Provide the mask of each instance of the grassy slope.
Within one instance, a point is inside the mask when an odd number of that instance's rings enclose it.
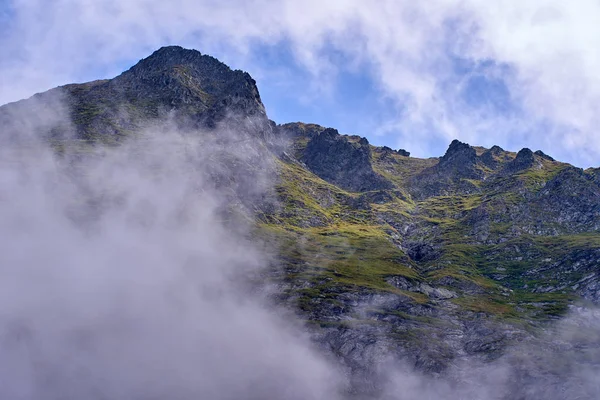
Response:
[[[437,159],[419,159],[393,154],[382,157],[380,152],[373,151],[374,169],[396,185],[396,190],[390,191],[392,201],[360,207],[348,205],[360,198],[360,194],[346,192],[314,175],[298,164],[281,162],[281,181],[277,189],[283,211],[263,225],[262,229],[277,233],[282,257],[292,267],[287,278],[310,282],[309,288],[299,289],[301,303],[314,296],[329,296],[332,287],[339,286],[347,290],[364,289],[405,294],[421,304],[431,300],[421,293],[401,291],[386,282],[387,277],[398,275],[415,282],[438,284],[446,276],[476,285],[479,290],[462,293],[452,301],[466,309],[508,319],[533,318],[545,319],[561,313],[575,297],[570,288],[548,292],[530,290],[541,279],[547,279],[546,284],[558,283],[543,274],[527,274],[542,260],[567,258],[578,251],[600,245],[600,235],[594,233],[548,237],[517,236],[501,244],[481,244],[474,239],[467,217],[471,211],[485,203],[492,208],[497,204],[524,201],[523,191],[533,192],[567,165],[545,159],[540,168],[482,184],[482,193],[470,195],[439,196],[416,202],[412,200],[405,189],[406,182],[411,176],[437,163]],[[434,261],[419,263],[410,259],[398,244],[401,233],[377,216],[383,213],[391,213],[411,224],[422,226],[421,234],[427,236],[432,231],[441,249],[440,254]],[[530,242],[539,253],[526,255],[527,262],[507,259],[508,247]],[[506,224],[492,223],[490,229],[493,235],[501,236],[511,227]],[[296,144],[296,151],[300,153],[307,139],[301,137]],[[568,281],[578,280],[579,276],[573,274]],[[498,270],[503,271],[503,277],[498,280]],[[305,224],[312,218],[313,224]]]
[[[299,163],[279,161],[280,181],[276,188],[279,202],[279,211],[262,216],[259,231],[276,242],[288,272],[284,279],[308,282],[308,286],[297,290],[300,304],[308,304],[309,298],[343,290],[368,290],[402,294],[419,303],[429,302],[428,297],[420,293],[401,291],[385,281],[389,276],[402,276],[415,283],[437,284],[447,276],[477,286],[481,293],[461,293],[452,301],[469,310],[485,312],[495,316],[511,318],[536,316],[542,318],[559,314],[574,297],[570,287],[551,292],[531,291],[542,283],[560,285],[559,279],[543,273],[529,274],[532,268],[548,259],[568,259],[570,255],[600,245],[600,234],[594,233],[549,237],[507,236],[512,226],[505,222],[493,222],[489,228],[492,236],[509,238],[502,244],[481,244],[474,239],[467,216],[475,208],[485,205],[492,214],[503,206],[519,204],[567,165],[543,159],[541,168],[527,170],[512,176],[499,177],[489,182],[476,182],[482,192],[475,194],[431,197],[422,201],[413,201],[407,189],[409,179],[425,169],[437,165],[438,159],[420,159],[392,153],[385,154],[372,145],[373,169],[397,186],[388,192],[389,200],[381,202],[369,202],[367,194],[350,193],[317,177]],[[403,251],[402,234],[397,227],[384,221],[382,216],[405,224],[419,227],[418,233],[423,239],[434,240],[441,250],[434,262],[415,262]],[[73,120],[85,129],[102,116],[104,103],[82,104],[73,109]],[[83,140],[52,143],[59,153],[66,146],[84,152],[88,144],[97,140],[91,136]],[[510,246],[530,248],[526,261],[508,258]],[[300,135],[292,145],[293,154],[298,158],[309,139]],[[70,91],[89,91],[102,82],[71,86]],[[146,119],[145,107],[136,104],[133,114]],[[298,124],[300,130],[319,130],[318,125]],[[582,273],[573,273],[568,278],[570,283],[580,278]],[[504,159],[514,158],[515,153],[505,152]],[[485,150],[476,147],[479,155]]]

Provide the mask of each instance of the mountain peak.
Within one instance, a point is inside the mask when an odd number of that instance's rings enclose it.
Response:
[[[246,72],[232,69],[215,58],[180,46],[167,46],[158,49],[115,78],[106,80],[62,86],[40,94],[36,98],[38,103],[57,104],[59,98],[73,122],[72,127],[41,125],[39,135],[43,137],[53,137],[72,130],[72,134],[81,139],[96,141],[111,141],[147,126],[152,121],[168,115],[181,127],[198,127],[213,128],[225,120],[240,128],[247,116],[261,122],[254,125],[267,128],[269,124],[255,80]],[[33,102],[26,102],[6,109],[29,108]],[[11,131],[19,131],[18,124],[13,121]]]
[[[180,46],[166,46],[160,48],[147,57],[141,60],[127,71],[124,74],[132,72],[149,71],[163,71],[169,68],[179,65],[195,66],[202,69],[218,69],[221,73],[232,72],[232,70],[225,64],[213,57],[208,55],[203,55],[200,51],[192,49],[186,49]]]
[[[476,157],[476,153],[475,149],[468,144],[460,141],[456,139],[454,139],[449,146],[449,147],[445,154],[442,158],[442,162],[448,162],[453,159],[457,157],[462,158],[460,159],[466,158],[474,160]]]
[[[451,143],[448,149],[445,154],[440,160],[440,166],[451,166],[463,168],[465,166],[475,164],[477,156],[476,151],[473,147],[466,143],[461,142],[455,139]]]
[[[183,46],[175,45],[166,45],[168,46],[163,46],[153,52],[150,57],[153,55],[163,54],[167,53],[194,53],[201,54],[198,50],[194,49],[188,49],[181,47]]]
[[[535,165],[535,160],[534,153],[528,148],[524,148],[519,151],[514,159],[509,163],[506,166],[507,171],[511,173],[515,173],[530,168]]]
[[[101,137],[135,129],[149,120],[171,113],[179,124],[197,126],[214,127],[225,119],[238,116],[255,117],[267,121],[266,113],[260,97],[256,83],[248,73],[240,70],[233,70],[215,58],[180,46],[167,46],[157,50],[115,78],[92,87],[88,85],[71,85],[66,89],[74,120],[81,121],[77,128],[84,136]],[[88,109],[97,107],[99,100],[103,105],[102,111],[93,114],[93,118],[89,118]],[[123,108],[131,111],[125,120],[121,117]],[[85,118],[81,118],[82,112]]]
[[[197,112],[203,112],[211,109],[220,108],[218,115],[223,116],[225,111],[242,113],[246,115],[255,115],[266,116],[256,83],[249,74],[240,70],[233,70],[215,58],[194,50],[186,49],[179,46],[167,46],[159,49],[111,81],[113,88],[122,92],[133,91],[135,97],[143,97],[147,99],[155,99],[163,103],[163,107],[170,108],[193,108]]]

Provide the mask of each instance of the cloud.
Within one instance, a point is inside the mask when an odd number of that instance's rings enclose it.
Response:
[[[538,399],[559,400],[596,399],[600,394],[600,386],[597,380],[600,369],[598,363],[600,331],[600,311],[596,308],[574,307],[565,318],[545,327],[545,331],[509,348],[502,358],[487,363],[472,359],[457,361],[454,366],[442,379],[422,375],[398,364],[385,365],[388,380],[381,398],[387,400],[432,399],[498,400],[505,399]]]
[[[591,0],[582,1],[576,6],[553,0],[533,1],[511,0],[492,5],[476,0],[439,0],[431,2],[385,1],[374,3],[354,0],[325,2],[313,0],[300,3],[288,0],[274,1],[262,0],[225,2],[181,0],[167,3],[149,0],[117,1],[113,0],[89,1],[60,0],[50,3],[39,0],[12,0],[11,6],[14,22],[1,44],[13,56],[2,63],[2,102],[19,98],[60,83],[93,78],[91,71],[109,76],[162,44],[179,43],[222,55],[228,63],[261,73],[262,68],[252,53],[257,44],[269,46],[284,43],[290,46],[296,62],[312,75],[310,88],[315,99],[329,91],[339,71],[360,65],[376,82],[381,97],[395,106],[397,116],[372,127],[380,135],[396,135],[399,146],[417,150],[416,155],[424,155],[455,137],[477,144],[540,147],[557,157],[584,165],[594,164],[600,149],[600,142],[594,132],[598,123],[596,110],[600,101],[600,80],[596,75],[600,62],[597,54],[599,5]],[[504,99],[513,112],[507,113],[503,103],[486,103],[475,106],[465,100],[465,87],[479,81],[482,90],[493,93],[499,86],[481,79],[491,73],[504,88]],[[332,51],[342,52],[346,64],[331,58]]]
[[[114,149],[68,146],[58,155],[31,134],[37,127],[24,123],[19,138],[3,138],[0,153],[0,261],[0,397],[8,399],[151,399],[244,398],[319,399],[335,397],[341,381],[336,369],[318,355],[292,319],[283,320],[275,309],[266,306],[265,298],[246,282],[247,275],[262,271],[270,259],[248,236],[251,225],[232,218],[231,207],[240,211],[239,193],[232,195],[230,186],[221,189],[213,184],[216,177],[249,179],[264,191],[273,180],[273,170],[264,159],[260,143],[231,146],[227,140],[239,142],[238,134],[224,129],[212,133],[179,131],[167,122]],[[47,124],[63,124],[59,107],[49,107]],[[232,169],[239,164],[251,176],[239,175]],[[248,164],[258,167],[249,171]]]

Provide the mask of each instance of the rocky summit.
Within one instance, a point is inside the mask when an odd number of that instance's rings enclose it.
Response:
[[[245,72],[233,70],[212,57],[178,47],[164,47],[113,79],[64,86],[0,108],[3,135],[17,138],[25,126],[49,141],[57,151],[117,143],[166,117],[184,129],[208,132],[221,126],[244,131],[244,138],[260,148],[260,158],[271,160],[277,183],[264,195],[247,195],[249,185],[239,185],[240,178],[250,167],[242,166],[233,171],[233,179],[220,179],[218,185],[238,183],[231,198],[232,204],[239,200],[255,220],[252,236],[275,249],[272,263],[260,278],[274,288],[271,299],[293,311],[303,320],[317,346],[341,361],[360,391],[377,390],[377,368],[390,355],[428,374],[443,374],[462,360],[473,359],[486,362],[502,357],[510,346],[530,339],[574,305],[600,302],[600,170],[584,170],[556,160],[540,151],[525,149],[514,152],[495,146],[488,149],[453,140],[442,158],[413,158],[407,150],[373,146],[364,138],[341,134],[333,128],[299,122],[278,125],[268,119],[254,80]],[[54,108],[57,102],[70,121],[41,121],[40,113]],[[17,116],[27,115],[27,125]]]

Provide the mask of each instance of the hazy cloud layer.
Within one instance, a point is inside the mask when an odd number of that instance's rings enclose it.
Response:
[[[342,70],[362,69],[377,82],[381,99],[395,104],[396,113],[374,126],[371,135],[393,135],[398,146],[408,148],[418,155],[431,155],[432,149],[455,138],[489,146],[496,144],[516,149],[522,146],[539,147],[557,157],[583,165],[595,165],[600,151],[600,141],[595,132],[599,122],[596,111],[600,102],[600,80],[596,72],[600,66],[598,53],[600,5],[593,0],[583,0],[574,4],[550,0],[514,0],[491,4],[478,0],[394,1],[367,2],[354,0],[305,2],[256,0],[231,2],[179,0],[167,3],[149,0],[115,1],[73,1],[12,0],[0,42],[5,56],[0,61],[0,102],[18,99],[60,83],[93,78],[99,74],[110,76],[162,44],[177,43],[225,55],[225,61],[250,70],[263,82],[269,82],[269,75],[253,56],[257,44],[269,46],[284,43],[289,46],[298,64],[312,75],[309,92],[298,95],[314,99],[327,95],[333,78]],[[278,79],[294,79],[284,74]]]
[[[26,134],[15,144],[4,139],[0,148],[0,383],[0,397],[8,399],[218,399],[316,399],[331,398],[339,387],[339,376],[314,350],[293,321],[279,318],[275,310],[265,308],[261,294],[250,293],[243,277],[264,267],[268,259],[245,235],[251,226],[224,220],[223,203],[236,207],[228,186],[218,190],[211,181],[215,174],[226,175],[211,157],[217,154],[233,164],[243,164],[256,156],[256,147],[218,145],[200,132],[182,133],[160,127],[114,149],[84,148],[57,157],[52,150]],[[264,164],[251,178],[271,182],[275,178]],[[218,142],[233,133],[221,130]]]

